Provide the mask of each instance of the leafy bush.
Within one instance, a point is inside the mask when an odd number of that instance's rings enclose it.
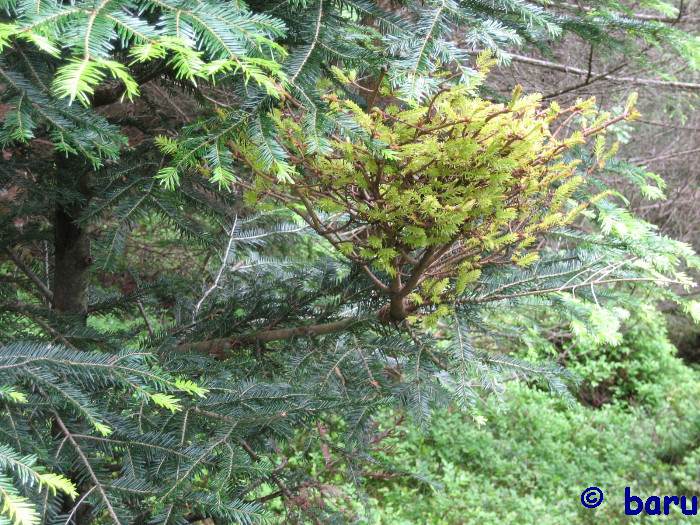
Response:
[[[696,373],[695,381],[683,385],[687,390],[678,390],[654,410],[639,408],[630,411],[616,403],[597,410],[581,406],[568,407],[561,400],[522,385],[515,386],[508,396],[505,414],[498,414],[498,408],[491,406],[485,411],[490,421],[480,429],[461,413],[449,410],[436,419],[427,435],[409,428],[396,444],[396,454],[405,469],[416,469],[444,486],[439,488],[415,481],[375,483],[368,490],[381,511],[377,521],[382,524],[533,523],[634,523],[624,513],[624,488],[630,486],[633,494],[645,497],[652,495],[698,495],[700,464],[700,419],[697,414],[700,406],[700,379]],[[589,486],[598,486],[605,494],[604,502],[596,509],[583,508],[579,495]],[[677,510],[658,519],[681,523],[688,519]]]
[[[582,388],[582,395],[589,395],[598,388],[596,404],[610,400],[651,407],[659,407],[671,399],[680,399],[682,393],[678,388],[687,388],[695,372],[674,355],[677,349],[668,341],[661,314],[656,314],[655,322],[642,324],[633,322],[629,323],[620,343],[616,345],[581,345],[576,351],[577,355],[569,367],[586,379]]]

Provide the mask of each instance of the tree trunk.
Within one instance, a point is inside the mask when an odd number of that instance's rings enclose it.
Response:
[[[88,225],[82,226],[75,222],[84,208],[89,204],[91,196],[91,166],[74,157],[66,157],[64,153],[56,152],[56,181],[59,187],[78,192],[80,199],[70,203],[57,203],[54,219],[54,260],[53,309],[77,315],[86,325],[89,293],[90,268],[92,261],[90,245],[90,233]],[[92,506],[84,500],[76,511],[73,507],[90,488],[88,483],[83,482],[78,487],[79,496],[75,501],[66,497],[63,502],[62,509],[63,513],[73,513],[74,522],[79,525],[89,525],[92,520],[91,514]],[[61,436],[61,431],[53,420],[53,437]],[[80,479],[78,473],[68,471],[67,476],[74,480]]]
[[[74,314],[86,320],[88,303],[90,268],[92,262],[89,227],[76,224],[75,220],[89,203],[91,190],[90,185],[90,166],[73,158],[65,158],[60,151],[57,155],[57,180],[59,185],[76,189],[84,199],[80,202],[75,202],[68,205],[57,205],[55,216],[55,264],[53,289],[54,297],[53,305],[55,309]]]

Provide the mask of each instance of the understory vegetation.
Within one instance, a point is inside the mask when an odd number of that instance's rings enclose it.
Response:
[[[414,474],[395,477],[395,471],[378,469],[365,478],[364,488],[373,507],[382,509],[375,522],[385,524],[534,523],[643,523],[644,518],[625,515],[624,491],[627,486],[636,496],[695,495],[700,491],[700,372],[674,356],[676,352],[662,326],[664,320],[657,316],[651,323],[641,323],[626,333],[618,347],[597,347],[600,357],[586,361],[573,358],[571,364],[584,379],[575,402],[552,397],[547,391],[518,383],[510,384],[502,402],[487,402],[479,409],[484,421],[479,425],[454,407],[437,413],[427,433],[417,430],[398,414],[385,414],[376,460]],[[312,456],[311,469],[326,483],[350,494],[353,489],[330,467],[336,457],[318,452]],[[598,486],[605,494],[604,502],[596,509],[583,508],[578,497],[588,486]],[[672,506],[668,516],[663,514],[653,518],[665,523],[691,523],[694,517],[683,515],[680,508]],[[352,510],[362,517],[362,507],[359,503]],[[610,370],[602,376],[599,368]]]

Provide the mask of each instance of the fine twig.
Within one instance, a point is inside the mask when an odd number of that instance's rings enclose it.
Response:
[[[216,278],[212,284],[205,292],[194,308],[193,318],[196,318],[203,303],[206,299],[218,286],[228,261],[229,257],[235,238],[235,234],[238,222],[238,217],[235,216],[230,232],[227,247],[221,259],[221,263]]]
[[[150,323],[148,317],[144,308],[140,300],[139,299],[136,303],[139,310],[144,321],[148,331],[151,337],[154,337],[154,332]]]
[[[275,471],[269,473],[269,478],[279,487],[280,491],[289,501],[293,501],[294,497],[290,490],[286,486],[279,477]],[[253,460],[257,462],[261,461],[260,456],[251,448],[249,444],[245,442],[241,442],[240,445]],[[306,509],[303,505],[298,506],[310,520],[316,525],[323,525],[319,518]]]

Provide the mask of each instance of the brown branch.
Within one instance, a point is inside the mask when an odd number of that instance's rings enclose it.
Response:
[[[268,477],[279,487],[280,491],[290,502],[294,502],[295,499],[293,495],[279,477],[274,469]],[[249,444],[245,442],[241,442],[240,445],[253,460],[257,462],[261,461],[260,456],[251,448]],[[301,503],[299,507],[315,525],[323,525],[319,518],[313,514]]]
[[[415,268],[408,279],[407,279],[398,295],[399,298],[403,298],[409,295],[418,284],[422,276],[433,261],[433,257],[436,251],[436,247],[430,247],[425,252],[420,260],[419,264]]]
[[[455,304],[463,304],[467,303],[472,304],[489,302],[520,297],[558,292],[575,290],[582,287],[591,287],[606,284],[624,282],[664,282],[680,284],[678,281],[674,281],[656,278],[614,278],[612,279],[606,279],[598,281],[582,283],[567,286],[509,294],[493,296],[485,296],[473,299],[471,298],[457,299],[451,302]],[[423,304],[433,304],[429,302]]]
[[[297,327],[263,331],[254,333],[216,339],[194,343],[189,343],[177,345],[170,350],[185,352],[189,351],[200,352],[211,352],[226,346],[231,346],[241,342],[257,342],[262,343],[283,340],[295,337],[305,337],[315,335],[326,335],[344,329],[361,320],[356,318],[350,318],[329,323],[301,326]]]
[[[606,79],[613,82],[626,83],[631,83],[639,85],[649,85],[672,88],[690,90],[700,90],[700,83],[696,83],[639,78],[637,77],[620,77],[611,75],[614,71],[599,73],[593,73],[588,70],[567,65],[533,58],[525,56],[510,54],[511,60],[571,74],[581,75],[587,77],[586,82],[582,85],[588,85],[600,79]]]
[[[51,291],[36,274],[34,274],[28,266],[9,248],[5,248],[4,250],[19,269],[36,285],[43,295],[47,298],[49,302],[53,302],[53,294]]]
[[[386,292],[390,290],[388,286],[379,280],[369,268],[366,264],[360,264],[363,271],[370,279],[376,285],[382,290]]]
[[[644,159],[640,159],[634,160],[632,162],[639,165],[647,164],[680,156],[683,156],[691,154],[700,152],[700,148],[692,148],[692,149],[679,152],[675,152],[664,155],[655,156]]]
[[[73,436],[69,431],[56,411],[53,411],[54,415],[54,419],[65,436],[71,443],[78,456],[88,472],[94,483],[101,495],[104,503],[111,518],[115,524],[119,525],[120,522],[102,485],[98,479],[88,459],[83,452],[80,446],[78,445]]]
[[[679,130],[700,131],[700,127],[696,127],[686,126],[680,124],[676,124],[671,122],[661,122],[652,120],[644,119],[638,119],[638,122],[651,125],[671,128]]]
[[[111,104],[119,100],[126,91],[126,85],[120,83],[119,85],[98,90],[94,94],[91,98],[91,106],[94,108]],[[148,73],[136,79],[136,83],[140,86],[153,80],[169,69],[169,66],[161,66]]]
[[[380,71],[380,75],[367,107],[370,109],[374,106],[381,87],[382,82],[387,71],[387,67],[383,66]]]
[[[151,325],[146,312],[140,300],[139,299],[136,303],[142,317],[143,318],[148,331],[151,337],[154,337],[154,332]]]

